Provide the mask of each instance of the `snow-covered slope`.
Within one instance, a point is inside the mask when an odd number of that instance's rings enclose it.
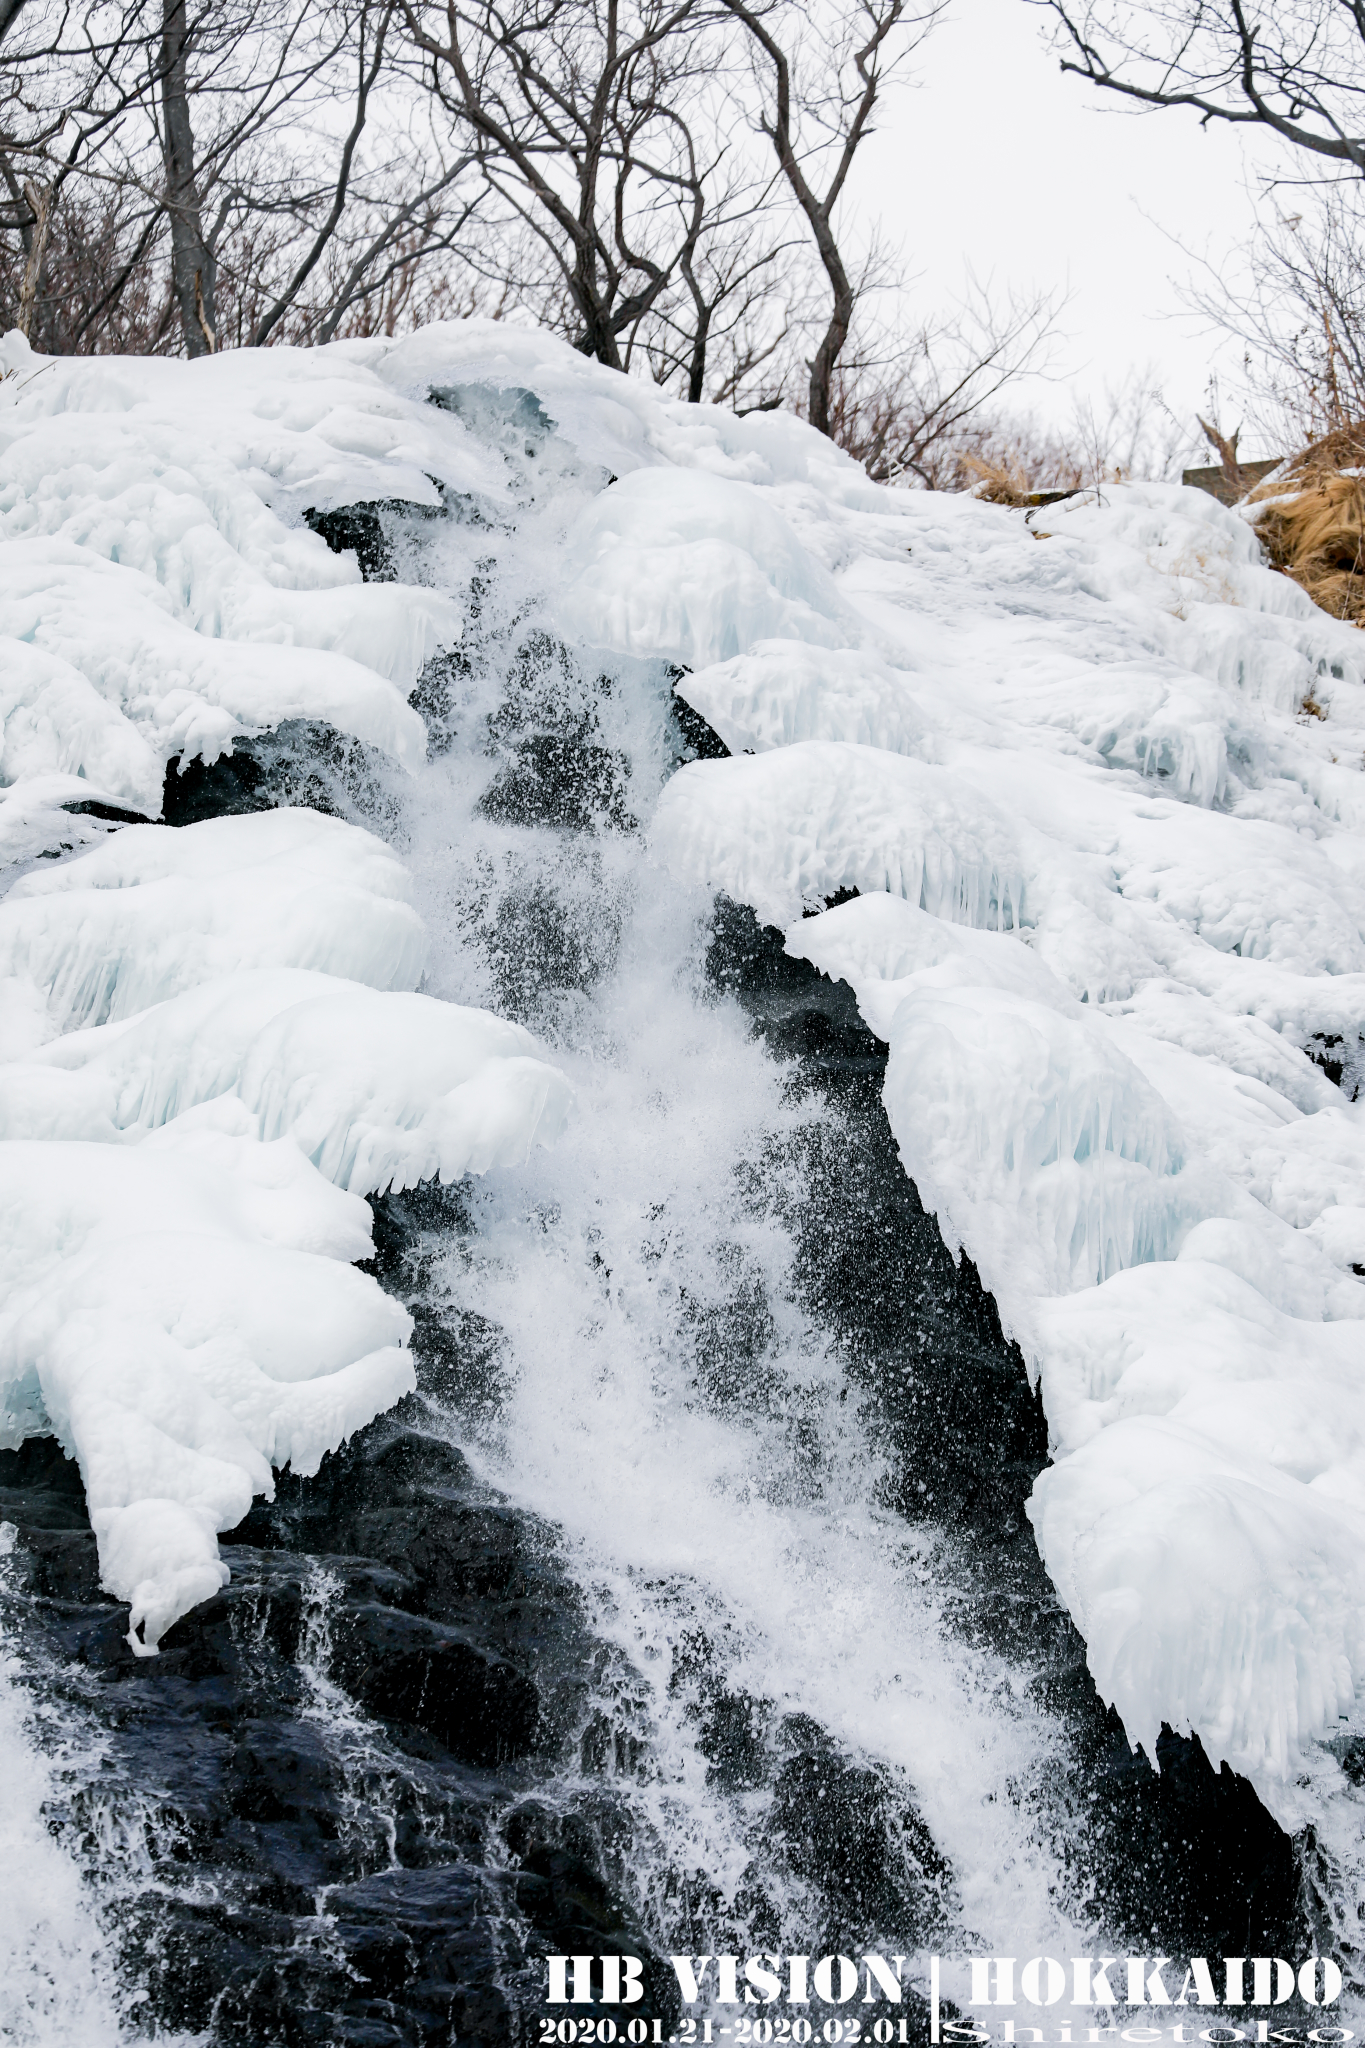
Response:
[[[441,438],[439,416],[392,400],[376,430],[365,419],[375,394],[334,371],[302,393],[222,363],[234,390],[209,403],[171,367],[150,363],[36,364],[10,339],[21,369],[0,384],[4,577],[0,578],[1,845],[22,871],[0,906],[0,1443],[50,1431],[80,1460],[106,1588],[131,1603],[130,1641],[149,1654],[169,1624],[227,1579],[215,1543],[286,1463],[301,1473],[413,1386],[406,1313],[352,1263],[373,1253],[366,1193],[513,1164],[556,1136],[571,1103],[567,1084],[521,1027],[416,993],[427,946],[401,861],[373,834],[311,810],[283,809],[185,826],[132,825],[109,836],[62,804],[132,805],[156,817],[169,758],[215,758],[233,739],[299,716],[323,719],[416,767],[426,732],[405,698],[426,657],[459,637],[459,611],[437,594],[362,579],[291,514],[374,491],[366,439],[378,444],[385,491],[433,504],[437,491],[418,463]],[[415,424],[412,462],[395,453],[392,419]]]
[[[771,642],[691,675],[680,687],[742,758],[684,769],[662,804],[658,844],[681,866],[789,924],[787,950],[852,983],[868,1022],[891,1046],[885,1102],[907,1167],[949,1237],[975,1259],[1042,1384],[1056,1463],[1040,1478],[1030,1510],[1048,1568],[1086,1639],[1095,1679],[1150,1755],[1164,1719],[1253,1777],[1286,1814],[1301,1743],[1352,1712],[1365,1652],[1365,1327],[1365,1110],[1321,1070],[1358,1060],[1365,1014],[1365,709],[1360,642],[1261,565],[1248,528],[1210,500],[1172,488],[1136,487],[1022,516],[970,502],[917,498],[806,525],[860,611],[866,660]],[[802,917],[848,888],[859,900]]]
[[[474,322],[387,342],[178,362],[36,362],[11,341],[0,396],[0,510],[6,541],[2,842],[32,856],[58,803],[86,792],[157,814],[162,764],[292,716],[323,718],[410,763],[423,743],[405,696],[427,655],[460,631],[452,600],[397,583],[370,583],[304,525],[303,512],[399,501],[464,522],[512,522],[526,503],[563,507],[548,617],[573,644],[685,667],[679,689],[736,757],[686,766],[664,791],[651,844],[678,884],[726,891],[787,931],[788,951],[847,981],[890,1054],[885,1103],[907,1167],[951,1242],[971,1254],[1042,1384],[1055,1456],[1030,1505],[1046,1564],[1086,1639],[1095,1679],[1151,1754],[1161,1721],[1195,1731],[1292,1818],[1298,1760],[1365,1686],[1365,1104],[1350,1100],[1365,1021],[1365,657],[1360,639],[1262,566],[1249,528],[1210,499],[1169,487],[1118,488],[1024,516],[964,499],[885,492],[798,422],[677,406],[537,335]],[[15,1144],[65,1160],[22,1233],[33,1311],[13,1315],[14,1427],[57,1426],[92,1472],[110,1430],[77,1284],[44,1280],[52,1256],[117,1271],[97,1221],[66,1223],[91,1155],[185,1176],[209,1155],[252,1187],[214,1227],[231,1258],[354,1258],[347,1191],[497,1161],[563,1113],[562,1088],[510,1028],[411,1009],[421,952],[390,855],[354,829],[283,813],[176,832],[146,826],[20,883],[0,914],[8,1019],[0,1108]],[[233,1441],[235,1503],[298,1438],[285,1396],[259,1402],[235,1364],[182,1424],[187,1459]],[[395,1373],[377,1323],[373,1349],[318,1359],[308,1373]],[[228,1485],[183,1555],[202,1585]],[[263,1202],[260,1161],[288,1155],[289,1200]],[[261,1370],[267,1337],[228,1322],[222,1335]],[[137,1313],[169,1328],[159,1279],[144,1280]],[[110,1584],[141,1585],[109,1537]],[[109,1409],[133,1398],[111,1364]],[[178,1353],[158,1385],[188,1385]]]
[[[1050,508],[1040,536],[1017,513],[922,497],[807,526],[861,613],[866,662],[772,642],[693,674],[680,687],[743,759],[686,768],[665,796],[657,836],[668,857],[786,924],[788,951],[853,984],[868,1023],[891,1045],[886,1104],[906,1165],[951,1241],[968,1249],[1042,1381],[1055,1458],[1030,1506],[1043,1555],[1086,1640],[1097,1684],[1151,1754],[1162,1720],[1189,1731],[1291,1808],[1287,1780],[1303,1740],[1352,1712],[1365,1652],[1365,1435],[1365,1112],[1308,1057],[1352,1068],[1365,1022],[1365,706],[1359,641],[1259,564],[1254,538],[1235,516],[1189,491],[1137,487]],[[859,900],[802,917],[848,888]]]

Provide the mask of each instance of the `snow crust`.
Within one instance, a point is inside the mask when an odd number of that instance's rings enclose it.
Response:
[[[818,970],[846,979],[889,1054],[885,1102],[904,1160],[951,1242],[974,1258],[1042,1386],[1054,1453],[1029,1508],[1048,1568],[1084,1636],[1098,1685],[1151,1756],[1162,1720],[1197,1733],[1292,1822],[1308,1746],[1360,1709],[1365,1495],[1365,1111],[1323,1068],[1358,1069],[1365,1012],[1365,673],[1361,639],[1264,566],[1248,524],[1207,497],[1168,486],[1113,487],[1028,516],[960,498],[886,492],[797,421],[676,405],[536,334],[475,321],[410,338],[177,362],[35,362],[11,339],[0,399],[0,514],[8,552],[1,842],[24,860],[82,783],[156,815],[163,762],[290,716],[322,717],[415,765],[423,748],[405,694],[427,654],[459,633],[456,602],[418,584],[367,584],[302,523],[304,510],[383,502],[511,527],[528,506],[563,506],[548,621],[581,649],[680,665],[680,692],[735,756],[689,764],[668,783],[651,830],[654,853],[676,881],[746,901]],[[181,1345],[171,1265],[146,1248],[127,1339],[100,1289],[136,1259],[112,1248],[118,1171],[168,1176],[145,1214],[189,1217],[234,1274],[258,1260],[345,1275],[359,1189],[508,1160],[563,1117],[565,1089],[511,1027],[423,1007],[420,938],[394,856],[355,829],[286,812],[172,834],[138,826],[19,881],[0,911],[10,1066],[0,1090],[16,1178],[44,1180],[7,1335],[13,1427],[56,1426],[91,1464],[138,1357],[206,1361],[175,1416],[149,1393],[139,1487],[203,1460],[203,1479],[154,1497],[177,1522],[184,1586],[155,1578],[152,1494],[100,1493],[104,1568],[155,1628],[216,1567],[212,1533],[280,1453],[305,1460],[396,1380],[399,1332],[361,1315],[290,1391],[269,1393],[223,1350],[271,1380],[266,1325],[224,1281],[200,1343]],[[100,1320],[112,1330],[107,1397],[74,1335]],[[110,1207],[82,1223],[86,1161],[96,1158]],[[266,1197],[262,1162],[288,1159],[287,1195]],[[353,1373],[368,1391],[304,1413]],[[156,1385],[189,1389],[198,1365],[174,1365]],[[292,1329],[289,1289],[258,1286]],[[213,1157],[219,1211],[195,1177]]]

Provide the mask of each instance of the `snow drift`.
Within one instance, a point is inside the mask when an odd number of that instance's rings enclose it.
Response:
[[[1162,1720],[1196,1733],[1291,1818],[1296,1763],[1365,1684],[1365,1104],[1356,1099],[1365,1015],[1365,700],[1361,639],[1264,566],[1247,524],[1209,499],[1168,486],[1114,487],[1029,516],[966,499],[887,492],[796,421],[676,405],[538,335],[472,322],[411,338],[176,362],[36,362],[11,339],[0,397],[0,514],[8,555],[0,845],[31,862],[58,804],[88,791],[157,815],[162,765],[294,716],[321,718],[410,764],[423,742],[406,694],[428,655],[460,634],[459,607],[416,583],[362,583],[354,556],[331,554],[302,514],[361,503],[484,528],[561,508],[547,624],[588,655],[677,664],[680,692],[734,757],[691,763],[667,785],[650,833],[676,884],[746,901],[819,971],[847,980],[889,1056],[884,1100],[904,1160],[950,1243],[973,1257],[1042,1386],[1054,1453],[1029,1509],[1048,1568],[1084,1636],[1098,1685],[1151,1755]],[[137,826],[18,881],[0,911],[8,1065],[0,1074],[10,1189],[44,1188],[15,1227],[20,1268],[3,1338],[10,1432],[53,1427],[82,1456],[109,1584],[133,1600],[149,1641],[218,1571],[212,1538],[283,1456],[306,1464],[406,1383],[396,1312],[355,1273],[362,1191],[497,1165],[557,1128],[566,1090],[523,1033],[417,995],[422,943],[394,855],[356,828],[287,812],[176,832]],[[354,1292],[355,1312],[297,1344],[288,1262]],[[146,1245],[122,1245],[123,1171],[148,1176]],[[261,1314],[232,1310],[225,1277],[251,1267]]]

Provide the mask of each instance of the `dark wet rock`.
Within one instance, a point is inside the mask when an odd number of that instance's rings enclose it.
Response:
[[[12,1523],[25,1538],[17,1563],[26,1590],[33,1598],[58,1606],[86,1607],[99,1596],[99,1574],[96,1541],[86,1513],[84,1492],[78,1469],[52,1438],[30,1438],[16,1450],[0,1451],[0,1522]]]
[[[864,1026],[849,986],[820,975],[808,962],[787,956],[781,933],[762,925],[749,907],[718,897],[706,960],[707,977],[718,990],[737,999],[772,1052],[793,1065],[792,1080],[803,1089],[844,1086],[859,1076],[875,1080],[879,1092],[886,1065],[886,1047]]]
[[[1047,1428],[1018,1349],[1003,1340],[997,1311],[969,1258],[954,1261],[902,1166],[881,1101],[887,1051],[862,1022],[851,990],[784,952],[781,934],[760,925],[751,910],[723,900],[718,904],[707,968],[715,985],[738,998],[767,1044],[791,1065],[794,1086],[820,1089],[832,1111],[798,1140],[801,1196],[786,1218],[797,1234],[802,1297],[822,1324],[836,1331],[856,1380],[876,1393],[880,1425],[894,1429],[897,1450],[891,1502],[911,1519],[971,1525],[988,1538],[1012,1539],[1023,1530],[1022,1505],[1047,1458]],[[753,1168],[753,1197],[761,1203],[777,1162],[765,1159]]]
[[[887,1951],[888,1944],[929,1948],[942,1941],[950,1924],[952,1876],[903,1776],[884,1765],[850,1755],[815,1719],[800,1713],[777,1714],[771,1701],[736,1690],[728,1681],[715,1644],[692,1631],[675,1646],[672,1689],[689,1703],[699,1749],[708,1760],[708,1781],[731,1795],[766,1791],[761,1853],[741,1887],[737,1910],[746,1917],[750,1950],[778,1945],[777,1924],[764,1890],[764,1872],[782,1871],[811,1895],[819,1920],[802,1935],[812,1955]]]
[[[682,741],[681,758],[685,760],[730,759],[730,750],[701,713],[687,700],[681,686],[688,671],[674,667],[669,674],[673,686],[672,713]]]
[[[497,981],[500,1006],[513,1016],[536,1022],[540,1007],[556,993],[578,993],[593,988],[615,965],[622,931],[622,910],[605,887],[588,917],[581,898],[566,900],[553,885],[539,877],[507,887],[498,901],[487,936],[488,956]]]
[[[359,503],[326,511],[309,508],[302,515],[305,522],[333,553],[354,553],[364,580],[394,580],[390,546],[383,529],[383,513],[395,509],[393,501],[375,501],[370,503]]]
[[[817,1726],[801,1715],[786,1721],[781,1734],[792,1751],[776,1773],[770,1823],[781,1839],[790,1869],[816,1882],[826,1917],[813,1953],[854,1953],[878,1945],[893,1928],[898,1942],[921,1949],[933,1948],[945,1925],[943,1890],[950,1874],[913,1802],[897,1793],[887,1774],[842,1755]]]
[[[667,1970],[624,1904],[617,1794],[603,1784],[576,1834],[561,1791],[529,1812],[527,1792],[577,1746],[600,1654],[548,1531],[479,1484],[459,1450],[427,1426],[418,1400],[354,1438],[309,1481],[282,1473],[274,1503],[261,1502],[222,1548],[232,1582],[169,1630],[157,1659],[136,1657],[127,1641],[127,1608],[100,1595],[79,1473],[50,1441],[0,1455],[0,1512],[19,1532],[11,1567],[27,1603],[30,1648],[104,1744],[107,1761],[93,1791],[100,1812],[123,1785],[148,1834],[159,1887],[116,1907],[127,1970],[147,1991],[141,2017],[227,2043],[364,2041],[505,2043],[544,2002],[546,1955],[588,1927],[647,1959],[653,1983]],[[428,1221],[451,1227],[452,1205],[439,1191],[396,1197],[380,1219],[378,1260],[392,1276],[411,1269],[404,1249]],[[501,1836],[508,1810],[521,1812],[511,1852]]]
[[[269,733],[236,740],[232,751],[211,763],[174,756],[167,766],[163,790],[163,822],[175,828],[219,816],[248,813],[289,805],[302,806],[371,825],[395,814],[390,785],[395,769],[380,752],[318,721],[286,721]]]
[[[334,1676],[369,1711],[385,1719],[409,1722],[432,1736],[461,1760],[494,1768],[535,1748],[541,1711],[535,1684],[505,1659],[472,1640],[466,1632],[379,1604],[351,1610],[336,1644]]]
[[[1088,1776],[1094,1792],[1085,1822],[1086,1863],[1094,1871],[1096,1904],[1114,1926],[1143,1935],[1152,1928],[1179,1930],[1178,1953],[1218,1955],[1246,1946],[1246,1954],[1289,1956],[1310,1953],[1314,1944],[1306,1918],[1305,1862],[1314,1845],[1293,1840],[1276,1825],[1248,1783],[1223,1766],[1215,1772],[1199,1741],[1162,1728],[1153,1772],[1143,1754],[1131,1752],[1118,1717],[1095,1702],[1081,1724],[1091,1736]]]
[[[1365,1031],[1345,1035],[1339,1034],[1316,1034],[1309,1038],[1305,1048],[1308,1056],[1335,1086],[1341,1088],[1348,1100],[1354,1102],[1365,1092]]]
[[[511,1809],[503,1821],[503,1838],[514,1873],[516,1901],[547,1954],[634,1955],[641,1961],[644,1997],[631,2005],[631,2016],[661,2019],[667,2030],[675,2029],[681,2010],[676,1976],[645,1937],[635,1916],[621,1904],[621,1887],[603,1876],[630,1856],[635,1841],[628,1816],[619,1803],[599,1794],[572,1811],[532,1798]],[[583,2010],[595,2014],[615,2009],[601,2002],[601,1967],[592,1971],[593,2002]]]
[[[762,926],[750,910],[719,899],[708,963],[712,983],[741,1002],[771,1050],[791,1063],[791,1085],[803,1092],[818,1088],[830,1110],[797,1141],[802,1198],[782,1211],[797,1235],[801,1298],[839,1341],[863,1405],[862,1425],[890,1449],[886,1503],[908,1519],[946,1531],[937,1561],[947,1623],[957,1635],[1036,1671],[1035,1692],[1068,1730],[1069,1752],[1058,1761],[1057,1845],[1114,1932],[1139,1946],[1157,1940],[1173,1954],[1306,1954],[1312,1945],[1304,1911],[1314,1845],[1285,1836],[1244,1780],[1210,1766],[1198,1742],[1164,1730],[1158,1748],[1159,1775],[1097,1696],[1080,1638],[1047,1579],[1023,1508],[1049,1452],[1041,1402],[969,1258],[954,1262],[902,1167],[880,1098],[887,1050],[862,1023],[851,990],[784,954],[782,933]],[[792,1159],[755,1162],[751,1193],[756,1205],[777,1199]],[[855,1789],[843,1827],[856,1839],[865,1809]],[[850,1858],[839,1849],[828,1867],[846,1870]]]
[[[465,626],[463,639],[452,647],[440,649],[425,662],[408,700],[427,725],[429,754],[434,757],[448,752],[458,739],[457,707],[475,672],[475,659],[470,650],[479,646],[485,623],[485,610],[489,600],[494,559],[477,562],[465,596]]]
[[[57,1441],[50,1437],[33,1437],[14,1450],[0,1450],[0,1519],[18,1523],[26,1529],[80,1533],[94,1542],[86,1511],[84,1489],[77,1464],[65,1455]]]
[[[592,690],[576,653],[563,641],[543,628],[534,628],[518,639],[505,659],[504,699],[489,723],[490,740],[496,745],[512,742],[523,732],[558,730],[588,736],[598,728]]]
[[[481,798],[478,808],[485,817],[510,824],[587,831],[607,826],[624,831],[636,829],[637,821],[624,806],[629,769],[625,754],[583,738],[555,733],[534,733],[521,740]]]
[[[442,504],[431,506],[400,500],[360,502],[326,511],[310,508],[302,513],[303,520],[335,554],[353,553],[365,582],[398,580],[397,550],[413,529],[450,515],[444,492]]]
[[[770,1781],[773,1755],[765,1738],[769,1715],[766,1703],[721,1685],[710,1695],[701,1718],[697,1743],[709,1761],[708,1780],[728,1791],[755,1790]]]
[[[140,812],[93,799],[65,802],[59,807],[72,816],[86,816],[105,822],[120,825],[156,822]]]

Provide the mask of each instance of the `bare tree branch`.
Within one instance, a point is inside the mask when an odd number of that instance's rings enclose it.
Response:
[[[794,104],[792,55],[780,38],[785,20],[780,0],[723,0],[730,13],[742,24],[771,69],[772,106],[762,115],[762,129],[770,141],[787,184],[807,222],[833,297],[829,320],[809,367],[808,417],[821,432],[831,433],[833,375],[852,328],[856,294],[832,218],[861,142],[868,136],[886,70],[907,53],[906,29],[924,32],[940,10],[936,3],[923,14],[908,15],[905,0],[861,0],[848,19],[853,41],[847,54],[858,83],[852,91],[838,93],[837,118],[833,125],[835,160],[820,191],[809,176],[796,129],[799,107]],[[794,31],[798,19],[786,11],[785,26]]]
[[[1365,9],[1358,0],[1153,0],[1136,12],[1117,1],[1036,0],[1054,15],[1062,69],[1134,103],[1155,108],[1191,108],[1205,122],[1263,126],[1299,150],[1365,176]]]

